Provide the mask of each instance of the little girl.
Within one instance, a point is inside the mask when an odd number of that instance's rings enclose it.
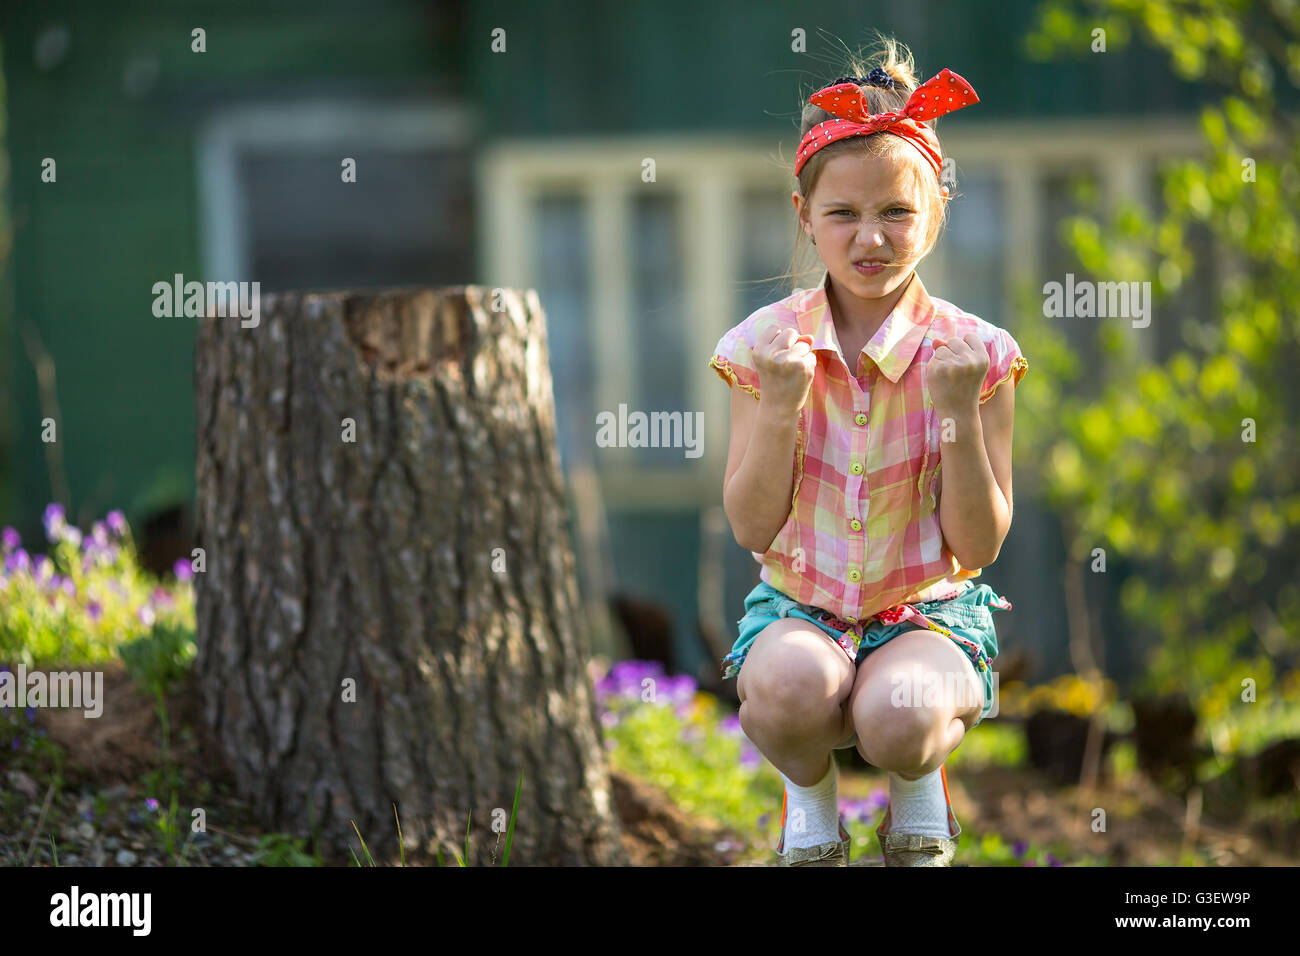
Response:
[[[996,559],[1012,518],[1011,458],[1014,390],[1028,366],[1010,333],[927,293],[914,269],[935,245],[949,196],[933,121],[937,116],[979,101],[969,83],[946,69],[918,88],[907,49],[888,40],[869,75],[842,79],[813,95],[804,111],[792,199],[801,229],[814,244],[825,271],[819,284],[760,309],[723,335],[709,364],[734,388],[723,503],[737,541],[762,564],[761,581],[746,598],[739,639],[724,662],[724,677],[737,676],[742,730],[781,773],[785,784],[778,858],[782,865],[848,865],[849,839],[838,813],[834,749],[856,746],[866,761],[889,771],[890,800],[878,832],[886,866],[949,866],[961,832],[948,799],[944,760],[993,706],[992,660],[999,653],[990,609],[1012,605],[973,577]]]

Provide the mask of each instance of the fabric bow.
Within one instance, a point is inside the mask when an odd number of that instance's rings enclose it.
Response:
[[[813,126],[800,143],[795,168],[796,177],[813,152],[831,143],[850,136],[886,131],[896,134],[912,143],[932,167],[937,178],[941,171],[941,158],[937,138],[924,122],[979,102],[973,87],[961,76],[945,68],[914,91],[901,110],[869,114],[865,92],[854,82],[837,83],[813,93],[809,101],[837,118]]]

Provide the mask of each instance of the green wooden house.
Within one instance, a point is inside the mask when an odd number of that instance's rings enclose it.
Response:
[[[1050,64],[1030,61],[1023,42],[1037,4],[888,3],[806,0],[796,3],[423,2],[311,0],[153,3],[55,0],[5,5],[1,13],[11,249],[0,335],[0,375],[6,384],[0,430],[0,519],[39,541],[41,509],[56,496],[84,523],[120,506],[135,524],[193,500],[195,319],[155,317],[153,284],[174,277],[259,281],[262,289],[475,283],[538,289],[547,314],[562,461],[575,493],[574,528],[589,602],[614,589],[670,608],[681,669],[711,669],[698,621],[730,643],[758,565],[732,540],[720,507],[728,428],[728,391],[706,365],[717,338],[760,306],[789,293],[780,281],[794,240],[792,162],[800,97],[840,73],[837,39],[857,47],[876,27],[911,45],[924,79],[947,65],[974,83],[982,103],[940,122],[946,152],[958,160],[959,192],[944,239],[919,271],[931,292],[1014,332],[1017,291],[1070,268],[1055,227],[1072,210],[1071,179],[1088,177],[1106,194],[1158,202],[1157,163],[1197,148],[1199,91],[1171,77],[1161,55],[1119,51]],[[1051,517],[1022,495],[1001,558],[982,578],[1016,605],[997,621],[1005,647],[1030,647],[1049,675],[1067,665],[1058,537]],[[702,455],[688,458],[681,448],[607,448],[597,445],[597,414],[619,408],[704,414]],[[1141,340],[1154,356],[1173,346],[1172,324]],[[1082,355],[1096,357],[1094,326],[1070,330]],[[42,387],[35,363],[45,353],[56,376]],[[56,418],[57,443],[42,442],[41,420]],[[1107,657],[1113,669],[1129,666],[1121,646]],[[355,183],[340,173],[353,159]]]

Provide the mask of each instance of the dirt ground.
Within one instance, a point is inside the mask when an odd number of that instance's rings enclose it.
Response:
[[[1177,865],[1183,845],[1197,845],[1219,865],[1296,865],[1298,852],[1294,830],[1282,834],[1275,828],[1230,826],[1189,813],[1187,806],[1135,774],[1121,781],[1107,781],[1088,798],[1071,788],[1056,788],[1033,769],[959,769],[947,774],[954,811],[966,832],[998,832],[1008,844],[1021,840],[1038,845],[1064,840],[1079,854],[1100,857],[1113,865]],[[105,697],[116,704],[99,719],[89,722],[73,711],[38,710],[38,725],[68,753],[65,771],[69,787],[126,793],[160,763],[158,722],[152,700],[135,689],[119,662],[104,666]],[[624,830],[623,845],[632,863],[641,866],[702,866],[769,865],[773,858],[769,845],[751,846],[742,834],[681,812],[660,789],[616,771],[612,776],[613,800]],[[193,697],[170,700],[174,757],[187,777],[229,786],[231,780],[202,740],[182,734],[182,728],[199,726]],[[862,797],[883,784],[883,774],[841,768],[841,796]],[[245,865],[248,859],[226,848],[224,854],[195,852],[194,864]],[[103,860],[103,852],[77,846],[76,829],[64,828],[64,839],[74,844],[66,849],[89,862]],[[854,865],[881,865],[874,840],[853,850]],[[1106,832],[1092,832],[1094,807],[1107,808]],[[28,778],[17,782],[38,802],[46,786]],[[251,826],[246,833],[226,835],[246,847],[253,846],[258,835]],[[137,840],[129,843],[143,855],[148,849]]]

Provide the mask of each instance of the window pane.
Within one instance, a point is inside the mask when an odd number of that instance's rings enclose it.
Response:
[[[737,291],[738,314],[726,321],[724,330],[739,323],[756,309],[788,296],[791,279],[779,277],[788,269],[795,231],[794,211],[787,192],[776,189],[748,189],[741,193],[741,231],[735,238],[741,249],[740,266],[740,284]],[[799,278],[803,287],[811,286],[820,274],[819,269]]]
[[[535,215],[536,233],[532,246],[537,256],[536,286],[546,314],[550,363],[555,395],[558,443],[563,464],[590,462],[594,440],[593,381],[589,324],[589,238],[581,200],[575,196],[546,196],[536,199]]]
[[[633,233],[628,244],[633,260],[629,271],[632,279],[632,335],[627,347],[632,350],[636,387],[628,412],[687,412],[686,395],[687,358],[685,336],[685,301],[680,238],[680,204],[676,196],[642,195],[633,200]],[[693,464],[684,454],[684,435],[676,435],[683,447],[671,448],[638,447],[629,450],[636,459],[669,467]]]
[[[475,246],[468,161],[461,152],[424,150],[375,152],[363,158],[357,182],[340,184],[339,151],[316,152],[285,148],[280,150],[251,152],[240,157],[239,174],[244,187],[252,277],[261,283],[261,290],[368,288],[403,285],[450,285],[463,283],[472,270],[471,252]]]
[[[1004,293],[1004,265],[1003,256],[1005,224],[1001,180],[993,174],[980,172],[962,175],[949,214],[949,222],[940,241],[946,248],[946,269],[945,286],[953,290],[954,304],[996,325],[1012,331],[1008,322],[1009,314]]]

